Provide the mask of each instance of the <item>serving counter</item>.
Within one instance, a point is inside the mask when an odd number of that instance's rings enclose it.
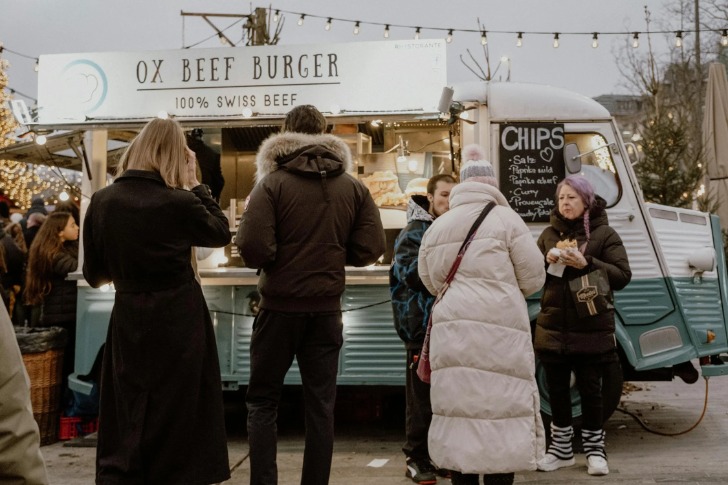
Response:
[[[346,268],[346,288],[342,297],[343,335],[344,339],[340,355],[337,383],[344,385],[404,385],[406,352],[394,328],[388,278],[388,266],[381,265],[365,268]],[[212,269],[199,269],[203,290],[215,330],[223,388],[231,391],[247,384],[250,371],[249,349],[257,297],[257,277],[255,269],[228,267]],[[77,377],[88,373],[105,340],[114,298],[113,288],[94,289],[87,284],[79,272],[68,276],[78,281],[77,338],[75,368],[69,385],[75,390],[89,394],[92,386]],[[285,384],[301,384],[301,379],[295,360],[286,377]]]

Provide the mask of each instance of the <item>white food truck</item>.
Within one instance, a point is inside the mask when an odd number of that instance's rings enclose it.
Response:
[[[278,130],[287,110],[298,104],[315,104],[327,117],[333,132],[348,142],[358,164],[354,174],[368,185],[380,207],[389,247],[380,264],[364,269],[347,268],[347,287],[343,296],[344,338],[339,367],[339,385],[402,386],[405,379],[405,350],[394,329],[388,282],[392,242],[406,221],[407,186],[411,180],[441,173],[458,173],[460,148],[472,142],[484,146],[497,172],[502,192],[538,238],[554,205],[555,186],[564,176],[578,172],[589,178],[608,205],[609,222],[624,240],[633,273],[632,283],[616,294],[617,339],[621,361],[605,379],[605,412],[610,415],[620,399],[622,379],[669,380],[679,375],[689,382],[697,379],[696,358],[703,376],[727,375],[728,366],[720,355],[728,352],[728,279],[718,218],[702,212],[645,203],[619,131],[608,111],[592,99],[554,87],[530,84],[482,82],[446,87],[444,40],[424,40],[293,46],[275,46],[122,53],[93,53],[40,56],[39,117],[27,126],[39,133],[57,129],[42,152],[29,143],[6,148],[3,158],[83,167],[82,213],[92,192],[109,183],[109,173],[124,145],[150,118],[163,111],[177,118],[186,129],[202,128],[205,141],[220,153],[225,183],[220,199],[234,234],[243,202],[254,182],[254,154],[262,139]],[[249,376],[249,349],[257,275],[241,265],[233,244],[199,261],[202,285],[215,326],[223,385],[227,390],[245,386]],[[113,289],[90,289],[78,271],[78,304],[75,372],[70,387],[89,393],[92,383],[84,381],[103,346],[114,297]],[[530,316],[534,321],[539,310],[538,294],[528,300]],[[542,410],[549,415],[548,390],[541,378]],[[287,384],[301,383],[295,363],[285,379]],[[578,396],[574,393],[574,413],[580,415]]]

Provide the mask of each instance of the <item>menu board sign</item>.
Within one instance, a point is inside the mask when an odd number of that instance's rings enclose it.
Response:
[[[555,186],[565,177],[564,150],[564,125],[556,123],[505,123],[500,125],[499,157],[500,161],[500,188],[512,208],[527,222],[548,222],[550,212],[555,204]]]

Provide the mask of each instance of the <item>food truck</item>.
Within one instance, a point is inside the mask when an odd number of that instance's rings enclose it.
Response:
[[[245,199],[254,185],[255,153],[261,141],[278,130],[287,111],[299,104],[315,104],[329,120],[331,131],[349,144],[356,162],[352,175],[365,182],[379,207],[389,248],[378,264],[365,268],[346,268],[346,289],[342,299],[344,341],[340,356],[338,384],[402,386],[405,380],[405,350],[394,329],[388,282],[393,240],[406,222],[406,205],[409,195],[420,189],[422,180],[438,173],[458,173],[461,147],[470,143],[482,144],[494,166],[503,193],[537,238],[548,222],[549,211],[554,207],[556,184],[568,174],[583,173],[607,202],[609,221],[624,240],[633,273],[632,282],[615,296],[616,339],[622,363],[605,376],[604,396],[607,416],[615,409],[621,395],[622,379],[669,380],[679,375],[687,381],[697,380],[696,358],[704,377],[728,375],[728,366],[721,355],[728,352],[728,285],[719,219],[704,212],[645,203],[619,130],[608,111],[592,99],[554,87],[506,82],[481,82],[447,86],[444,40],[410,40],[376,42],[114,53],[59,54],[40,57],[38,119],[27,124],[33,131],[65,130],[49,136],[48,146],[75,147],[68,159],[53,157],[53,148],[43,150],[47,162],[83,168],[82,214],[92,193],[107,184],[122,147],[152,116],[174,116],[187,129],[202,128],[204,141],[219,152],[225,183],[219,200],[230,221],[231,244],[222,250],[198,251],[198,269],[214,325],[224,389],[234,389],[246,385],[249,375],[249,347],[256,304],[256,271],[244,267],[232,243]],[[71,276],[79,281],[75,372],[69,385],[75,390],[89,394],[92,385],[78,377],[88,374],[104,343],[114,296],[113,288],[90,289],[79,270]],[[32,160],[32,144],[21,144],[5,151],[4,158]],[[544,414],[549,414],[548,389],[537,365]],[[534,322],[539,310],[538,294],[528,298],[529,315]],[[295,362],[285,379],[287,384],[301,383]],[[574,392],[574,413],[580,415],[578,396]]]

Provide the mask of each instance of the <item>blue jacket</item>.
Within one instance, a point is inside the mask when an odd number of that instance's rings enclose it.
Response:
[[[423,235],[434,219],[428,211],[429,203],[425,195],[415,195],[409,200],[407,212],[407,224],[401,231],[395,241],[394,248],[394,255],[390,271],[390,290],[394,316],[394,325],[396,330],[408,349],[421,349],[424,340],[429,314],[435,299],[424,286],[418,274],[418,255]]]

